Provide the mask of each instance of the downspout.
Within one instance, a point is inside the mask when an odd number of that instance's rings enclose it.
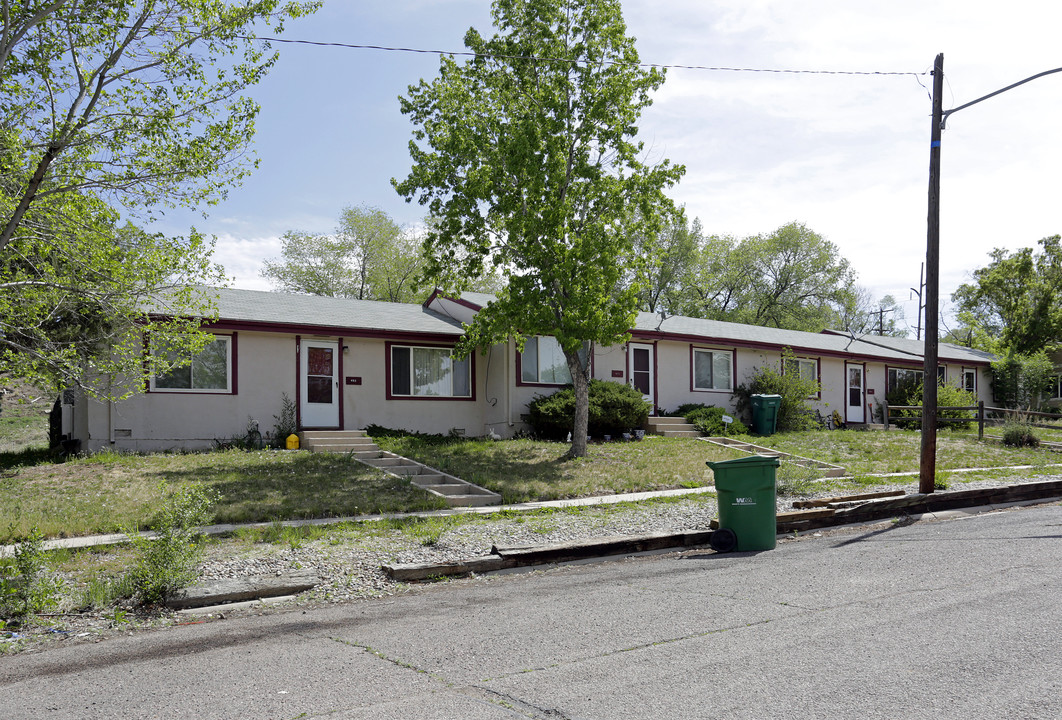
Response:
[[[107,408],[108,440],[110,445],[113,446],[115,442],[115,426],[113,418],[114,414],[113,387],[113,376],[109,376],[107,386]]]
[[[506,382],[506,390],[505,394],[506,400],[506,414],[508,427],[513,427],[514,423],[512,415],[512,392],[514,380],[514,364],[511,349],[514,342],[510,339],[506,341],[505,348]]]

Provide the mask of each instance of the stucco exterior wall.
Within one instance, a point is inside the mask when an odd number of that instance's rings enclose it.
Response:
[[[344,355],[342,390],[344,403],[343,422],[344,429],[363,429],[371,424],[417,432],[444,433],[453,430],[470,437],[487,434],[484,428],[486,411],[490,407],[488,398],[497,399],[502,381],[500,357],[504,355],[504,348],[493,349],[489,358],[477,353],[472,358],[474,399],[452,398],[388,398],[388,342],[383,339],[348,339],[343,342],[348,348]],[[360,385],[350,385],[344,381],[346,377],[360,377]]]
[[[212,447],[216,440],[223,440],[245,433],[250,419],[257,421],[263,434],[270,430],[282,408],[282,393],[295,398],[294,337],[267,333],[238,332],[217,334],[235,336],[233,358],[235,370],[235,394],[216,394],[192,392],[145,392],[115,403],[88,399],[84,404],[84,427],[75,427],[75,436],[82,440],[83,448],[92,451],[108,448],[120,450],[153,451],[182,448],[201,449]]]
[[[216,332],[233,337],[234,394],[217,394],[187,391],[142,393],[118,403],[81,399],[72,411],[73,434],[89,452],[104,449],[151,451],[181,448],[202,449],[246,432],[249,420],[256,420],[263,435],[271,431],[281,410],[283,393],[296,402],[299,398],[297,357],[298,337],[295,333],[242,330]],[[337,343],[341,357],[338,381],[342,406],[341,428],[362,429],[371,424],[426,433],[443,433],[454,430],[468,436],[495,434],[506,438],[525,428],[528,405],[536,396],[554,392],[558,386],[521,383],[515,343],[502,343],[472,357],[474,399],[388,397],[388,341],[384,339],[301,335],[301,340],[318,339]],[[779,367],[781,351],[672,339],[636,339],[631,342],[652,348],[655,406],[665,412],[687,403],[701,403],[736,412],[733,388],[748,381],[755,369],[767,364]],[[847,395],[846,367],[852,363],[863,367],[865,376],[864,419],[868,422],[880,421],[879,405],[885,397],[889,367],[919,367],[917,363],[891,364],[879,361],[799,355],[816,361],[822,390],[809,404],[827,416],[836,410],[845,418]],[[693,389],[693,348],[732,352],[732,388],[723,390]],[[596,348],[592,364],[593,378],[627,384],[631,376],[628,345]],[[978,399],[992,402],[988,368],[976,367]],[[964,365],[946,363],[947,381],[961,382]],[[406,339],[401,345],[419,345],[419,341]],[[424,345],[446,345],[439,340]]]

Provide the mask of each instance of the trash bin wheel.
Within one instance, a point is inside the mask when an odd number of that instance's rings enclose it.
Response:
[[[713,532],[709,539],[709,544],[712,549],[719,553],[726,553],[734,551],[737,546],[737,538],[735,532],[727,527]]]

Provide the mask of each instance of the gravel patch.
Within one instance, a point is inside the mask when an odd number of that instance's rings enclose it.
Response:
[[[202,568],[203,579],[269,574],[287,569],[311,569],[317,571],[323,582],[314,590],[300,596],[299,603],[338,602],[385,595],[407,589],[405,585],[393,581],[382,572],[381,565],[454,562],[490,554],[491,546],[506,547],[536,546],[594,540],[609,537],[705,530],[718,514],[714,496],[696,495],[669,502],[587,506],[575,511],[556,511],[546,514],[471,517],[468,522],[450,527],[428,541],[395,529],[367,539],[363,537],[343,538],[343,533],[308,542],[296,549],[261,544],[256,550],[266,555],[236,558],[226,554],[225,544],[218,546]],[[828,488],[821,491],[779,497],[778,512],[791,511],[796,501],[850,494],[903,490],[910,494],[919,491],[916,477],[907,483],[885,483],[844,491]],[[1060,479],[1059,475],[1010,479],[1006,481],[978,480],[967,483],[953,477],[950,490],[969,490]]]

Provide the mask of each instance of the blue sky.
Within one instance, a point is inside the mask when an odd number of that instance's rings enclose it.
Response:
[[[801,221],[839,246],[875,297],[889,293],[906,302],[925,253],[930,120],[929,69],[938,51],[945,55],[945,108],[957,106],[1041,71],[1062,66],[1057,40],[1062,5],[1016,0],[1007,4],[912,0],[865,4],[842,0],[763,1],[751,0],[626,0],[624,15],[644,62],[752,68],[914,73],[900,77],[672,70],[640,125],[650,160],[667,158],[687,166],[687,174],[671,196],[711,233],[743,236],[769,232],[790,221]],[[238,287],[268,289],[257,273],[263,260],[279,255],[279,236],[287,230],[329,232],[345,205],[377,205],[405,225],[420,222],[424,209],[404,203],[389,183],[408,174],[411,129],[396,100],[410,84],[437,76],[437,55],[282,44],[278,66],[252,94],[262,105],[255,145],[261,168],[205,218],[190,212],[170,212],[157,229],[180,235],[191,225],[218,237],[216,256]],[[948,122],[942,150],[941,299],[987,261],[991,248],[1031,246],[1041,237],[1062,232],[1059,171],[1062,166],[1062,76],[1059,72],[954,115]],[[470,25],[490,35],[490,4],[484,0],[328,0],[318,15],[289,24],[285,39],[460,51]],[[908,321],[914,325],[916,302],[905,303]]]

